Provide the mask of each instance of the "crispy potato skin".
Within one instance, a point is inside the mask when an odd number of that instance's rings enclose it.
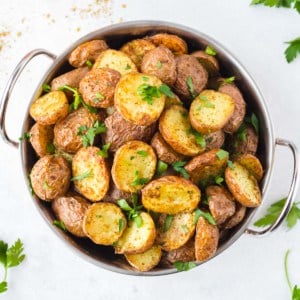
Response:
[[[63,157],[51,155],[46,155],[39,159],[34,165],[30,174],[30,178],[33,190],[37,196],[41,199],[45,201],[51,201],[56,198],[65,195],[69,188],[70,183],[71,173],[69,165],[67,161]]]
[[[84,237],[86,236],[83,230],[83,220],[85,213],[90,205],[88,201],[82,197],[78,195],[67,195],[65,196],[59,197],[52,201],[52,208],[54,212],[58,219],[64,223],[68,231],[74,235],[80,237]]]
[[[35,123],[30,130],[30,138],[29,140],[37,155],[40,157],[44,156],[51,153],[48,153],[47,148],[48,145],[52,144],[54,135],[53,130],[53,126],[42,125],[38,123]]]
[[[112,177],[114,182],[118,189],[127,192],[135,192],[141,189],[145,184],[134,184],[136,177],[141,178],[145,178],[149,181],[154,176],[156,168],[157,159],[154,151],[151,146],[143,142],[139,141],[130,141],[125,144],[118,149],[115,155],[111,172]],[[146,153],[145,157],[137,152],[142,151]]]
[[[80,180],[74,180],[74,185],[76,190],[85,197],[91,201],[96,202],[102,200],[108,191],[110,178],[110,173],[105,159],[97,154],[100,149],[96,147],[89,147],[85,148],[80,148],[73,158],[72,165],[72,172],[74,177],[84,174],[85,172],[89,172],[92,175]]]
[[[223,187],[219,186],[209,186],[206,190],[206,195],[208,199],[209,209],[217,225],[219,225],[223,223],[230,217],[234,215],[235,211],[235,203],[233,197],[229,192],[228,190]]]
[[[59,88],[65,85],[68,85],[74,88],[79,88],[79,84],[83,77],[89,72],[89,68],[87,67],[82,67],[75,69],[63,74],[56,77],[52,80],[50,84],[51,88],[51,91],[55,91],[60,89]],[[72,99],[73,97],[73,93],[69,91],[65,92],[68,97]]]
[[[220,70],[218,60],[213,56],[209,55],[204,51],[200,50],[192,53],[191,55],[197,58],[201,65],[205,68],[208,73],[209,77],[213,77],[218,75]]]
[[[116,205],[112,203],[105,203],[101,202],[92,204],[88,209],[85,214],[83,222],[83,228],[84,232],[95,244],[104,245],[111,245],[117,241],[122,235],[126,228],[127,221],[125,216],[120,208]],[[120,220],[123,220],[123,225],[124,226],[120,227]]]
[[[174,89],[181,99],[188,102],[194,98],[197,95],[207,86],[208,76],[207,72],[194,56],[189,55],[185,54],[180,56],[176,58],[176,66],[177,76],[176,81],[174,84]],[[190,76],[192,78],[192,82],[194,89],[194,94],[192,96],[188,86],[187,81]]]
[[[160,79],[155,76],[142,74],[143,73],[131,73],[123,76],[117,85],[114,98],[115,107],[120,114],[127,120],[138,125],[145,126],[151,125],[157,121],[161,114],[164,108],[166,96],[161,93],[159,97],[152,97],[152,103],[147,102],[143,99],[143,95],[140,95],[140,91],[141,87],[145,86],[150,86],[158,88],[160,87],[162,83]],[[147,79],[145,82],[145,77]]]
[[[94,65],[93,64],[93,69],[102,68],[108,68],[113,69],[119,72],[122,76],[129,73],[133,73],[138,72],[136,65],[133,62],[125,53],[112,49],[108,49],[104,51],[103,51],[97,59]]]
[[[225,135],[223,131],[221,130],[217,131],[216,131],[207,135],[206,136],[206,151],[211,150],[217,148],[221,148],[223,145],[225,141]]]
[[[217,154],[220,149],[213,149],[195,157],[186,164],[184,168],[186,169],[190,176],[190,178],[195,184],[199,184],[205,186],[215,181],[215,177],[223,173],[227,165],[228,157],[225,157],[221,159],[217,158]]]
[[[167,215],[163,214],[159,217],[156,242],[160,245],[164,251],[169,251],[177,249],[186,244],[189,239],[194,235],[195,230],[194,217],[194,213],[184,212],[185,213],[180,213],[173,216],[169,229],[166,231],[164,231],[164,226],[166,219]]]
[[[229,96],[225,94],[211,90],[205,90],[197,97],[193,101],[190,107],[189,116],[191,124],[197,131],[203,134],[208,134],[222,129],[227,123],[231,117],[234,112],[234,103],[233,99]],[[211,106],[206,106],[208,102]]]
[[[143,222],[141,227],[137,227],[136,223],[132,220],[128,221],[127,227],[123,234],[117,242],[115,246],[115,252],[118,254],[134,254],[143,253],[152,247],[155,241],[156,233],[155,225],[152,218],[149,214],[145,212],[141,212],[140,217],[142,218]]]
[[[233,162],[233,169],[227,167],[225,171],[225,180],[228,187],[230,191],[236,200],[241,204],[247,207],[255,207],[259,206],[262,200],[261,197],[261,193],[257,181],[254,176],[250,174],[248,170],[237,162]]]
[[[172,147],[168,145],[159,132],[157,132],[153,137],[151,141],[151,145],[155,151],[159,159],[167,163],[167,164],[171,164],[181,160],[181,161],[185,159],[185,156],[178,153],[174,151]]]
[[[77,135],[80,126],[86,126],[87,128],[92,126],[96,120],[101,120],[101,116],[92,113],[83,107],[76,110],[71,113],[66,117],[55,124],[54,129],[54,145],[59,149],[68,153],[75,153],[83,146],[81,137]]]
[[[173,105],[164,111],[161,116],[159,122],[159,130],[165,141],[177,152],[183,155],[190,156],[195,156],[200,153],[206,150],[196,143],[196,140],[194,135],[190,133],[191,129],[191,125],[188,118],[188,111],[183,107],[179,105]]]
[[[139,69],[140,69],[142,62],[143,58],[147,52],[148,52],[155,48],[155,45],[150,41],[146,39],[138,39],[130,41],[121,47],[120,51],[121,51],[128,55],[130,58],[138,68]]]
[[[115,184],[114,183],[112,179],[110,181],[110,186],[108,191],[104,198],[101,200],[104,202],[110,202],[116,204],[119,199],[124,199],[129,203],[131,203],[132,202],[131,197],[132,199],[132,195],[131,193],[119,190]]]
[[[65,117],[68,113],[69,106],[68,104],[68,100],[64,92],[60,91],[52,91],[42,96],[37,99],[31,104],[29,112],[32,118],[37,122],[44,125],[53,125],[59,120]]]
[[[262,179],[263,175],[263,168],[258,158],[251,154],[247,153],[245,154],[244,154],[236,156],[234,160],[244,167],[255,177],[257,181],[260,181]]]
[[[186,42],[182,39],[179,36],[165,33],[159,33],[149,37],[150,41],[157,46],[163,45],[164,46],[168,48],[172,51],[175,56],[184,54],[188,52],[188,48]]]
[[[179,97],[175,94],[173,92],[174,97],[172,98],[167,96],[166,99],[165,103],[165,107],[163,108],[167,109],[171,107],[173,105],[181,105],[183,104]]]
[[[182,212],[190,212],[194,210],[197,206],[200,200],[201,195],[199,188],[188,180],[180,177],[174,176],[165,176],[158,179],[152,181],[148,184],[142,189],[142,202],[145,208],[153,211],[158,213],[175,214]]]
[[[70,64],[74,67],[81,67],[85,65],[87,61],[88,60],[92,62],[93,64],[97,58],[104,50],[108,49],[108,46],[104,40],[91,40],[80,45],[73,50],[70,55],[68,60]]]
[[[242,123],[245,116],[246,110],[246,104],[242,95],[239,89],[233,84],[222,84],[218,90],[220,92],[229,95],[234,101],[234,111],[232,115],[227,123],[224,127],[224,131],[230,134],[232,134],[238,130]]]
[[[197,223],[196,229],[195,242],[195,256],[197,261],[200,262],[206,261],[215,255],[217,249],[219,238],[219,232],[218,227],[209,223],[204,217],[200,217]]]
[[[195,244],[194,239],[190,239],[188,242],[179,248],[169,251],[167,253],[165,257],[166,261],[172,264],[176,262],[177,261],[187,262],[196,260],[195,255]]]
[[[167,47],[163,46],[160,46],[148,52],[147,52],[143,58],[141,66],[141,71],[146,74],[157,76],[160,80],[168,85],[172,86],[175,82],[177,76],[176,67],[176,63],[175,58],[171,51]]]
[[[114,105],[114,96],[115,88],[117,84],[121,77],[121,74],[117,71],[112,69],[106,68],[100,68],[98,69],[94,69],[87,73],[81,81],[80,80],[79,90],[84,100],[88,105],[99,108],[107,108]]]
[[[140,140],[145,142],[149,142],[154,133],[156,129],[156,124],[154,123],[148,126],[143,126],[135,124],[124,119],[121,114],[115,111],[112,115],[106,118],[104,123],[107,129],[103,135],[102,133],[102,138],[103,144],[111,143],[110,150],[112,152],[116,152],[118,148],[120,148],[124,144],[129,141],[136,140]]]
[[[226,220],[221,226],[222,228],[226,229],[230,229],[236,226],[241,223],[244,218],[246,214],[246,207],[241,205],[241,204],[237,202],[236,205],[236,210],[233,216]]]
[[[142,253],[136,254],[125,254],[125,257],[129,264],[139,271],[144,272],[146,272],[154,268],[160,261],[162,255],[162,251],[160,246],[154,244],[151,248]]]

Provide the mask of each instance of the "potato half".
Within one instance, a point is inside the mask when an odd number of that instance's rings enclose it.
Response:
[[[225,173],[225,180],[228,187],[230,191],[238,202],[247,207],[255,207],[259,206],[262,200],[261,198],[261,194],[259,186],[254,176],[250,174],[250,172],[243,166],[237,162],[233,162],[233,168],[227,167]]]
[[[154,244],[151,248],[142,253],[134,254],[125,254],[125,257],[129,264],[139,271],[144,272],[148,271],[154,268],[160,261],[162,255],[162,251],[160,246]]]
[[[161,80],[154,76],[137,73],[132,73],[122,77],[116,87],[114,100],[115,106],[118,111],[125,119],[139,125],[146,126],[155,122],[160,116],[164,108],[166,96],[158,90],[162,83]]]
[[[192,133],[192,129],[188,117],[188,111],[183,107],[179,105],[173,105],[166,109],[163,113],[160,118],[159,123],[159,130],[161,134],[168,144],[177,152],[184,155],[189,156],[195,156],[206,149],[196,143],[196,138]]]
[[[182,212],[192,212],[197,206],[200,200],[201,195],[199,188],[190,181],[180,177],[174,176],[165,176],[158,179],[152,181],[148,184],[142,189],[142,202],[145,208],[158,213],[175,214]]]
[[[110,173],[105,160],[103,157],[97,154],[100,149],[96,147],[88,147],[86,148],[82,148],[74,155],[72,163],[73,180],[76,190],[88,199],[92,201],[100,201],[104,197],[108,190],[109,186],[110,177]]]
[[[156,236],[156,232],[155,225],[152,218],[149,214],[145,212],[140,212],[140,216],[142,219],[142,224],[139,228],[133,220],[128,221],[127,227],[122,235],[118,241],[114,245],[116,254],[132,254],[143,253],[152,247]]]
[[[96,203],[91,205],[86,212],[83,223],[83,228],[85,233],[94,243],[102,245],[111,245],[117,241],[122,235],[126,228],[127,221],[125,216],[120,208],[116,205],[112,203]]]
[[[179,248],[174,250],[169,251],[164,258],[168,263],[175,263],[176,261],[187,262],[194,261],[196,260],[195,255],[195,243],[193,238],[192,238],[185,244]]]
[[[263,168],[258,158],[255,156],[249,153],[247,153],[245,154],[236,156],[234,160],[244,167],[259,181],[262,179],[263,175]]]
[[[155,173],[157,160],[153,149],[147,144],[143,142],[139,141],[130,141],[125,144],[119,148],[115,154],[111,173],[114,182],[119,189],[126,192],[135,192],[141,189],[145,184],[151,180]]]
[[[190,121],[193,127],[199,132],[203,134],[208,134],[219,130],[223,128],[226,124],[230,118],[234,111],[234,102],[232,98],[228,95],[211,90],[205,90],[192,102],[189,113]]]
[[[158,228],[156,241],[161,246],[164,251],[169,251],[177,249],[185,244],[193,235],[195,230],[194,217],[194,213],[190,212],[184,212],[174,215],[170,215],[162,214],[159,219],[159,228]],[[166,226],[166,223],[169,217],[170,224],[168,229]]]

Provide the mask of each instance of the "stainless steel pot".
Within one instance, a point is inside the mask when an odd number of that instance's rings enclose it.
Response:
[[[18,64],[9,79],[2,98],[0,114],[0,132],[4,141],[15,148],[20,148],[22,160],[23,173],[26,181],[35,160],[35,155],[28,142],[20,143],[10,138],[7,134],[5,124],[5,117],[7,105],[12,91],[19,76],[26,65],[36,56],[45,55],[53,59],[53,63],[40,81],[28,105],[35,99],[40,96],[42,83],[50,82],[53,77],[70,70],[67,60],[68,54],[77,46],[86,41],[94,39],[105,39],[111,47],[118,48],[124,43],[129,40],[158,32],[166,32],[178,35],[187,41],[190,50],[203,48],[207,45],[211,45],[216,49],[224,76],[235,76],[237,83],[245,98],[250,109],[255,112],[259,119],[261,128],[258,155],[263,165],[265,172],[261,187],[264,200],[271,176],[273,164],[275,147],[278,145],[288,147],[293,155],[293,175],[287,200],[280,215],[272,225],[261,231],[250,229],[248,227],[258,208],[249,209],[244,222],[222,237],[216,256],[221,253],[230,246],[244,233],[261,236],[273,231],[281,224],[291,208],[297,188],[298,182],[297,176],[298,166],[296,147],[292,142],[274,137],[271,121],[265,101],[254,81],[238,60],[218,42],[203,33],[181,25],[157,21],[138,21],[136,22],[128,22],[103,28],[89,34],[75,42],[59,56],[42,49],[36,49],[27,54]],[[42,216],[52,230],[75,252],[94,264],[109,270],[130,275],[164,275],[177,272],[174,268],[159,267],[147,273],[136,272],[122,259],[114,255],[112,251],[106,247],[97,246],[87,239],[80,239],[63,232],[52,225],[54,216],[48,203],[41,201],[36,197],[32,196],[35,205]],[[22,132],[27,132],[33,124],[27,109],[24,119]]]

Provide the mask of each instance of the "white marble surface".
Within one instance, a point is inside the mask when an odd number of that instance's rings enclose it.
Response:
[[[300,225],[288,232],[284,226],[270,236],[260,239],[244,235],[229,249],[212,261],[189,272],[158,278],[128,277],[103,270],[92,265],[73,254],[49,229],[34,207],[27,192],[20,165],[19,152],[0,142],[0,238],[11,243],[19,236],[24,242],[27,257],[22,266],[9,270],[9,292],[0,295],[0,299],[16,300],[81,299],[187,299],[274,300],[291,299],[284,277],[283,258],[286,249],[292,249],[290,260],[290,269],[292,282],[300,284],[299,270],[300,258]],[[249,7],[250,0],[212,1],[197,0],[175,1],[134,0],[110,1],[102,5],[102,12],[93,15],[85,10],[91,3],[94,12],[98,8],[91,0],[83,1],[67,0],[63,1],[39,0],[0,0],[0,32],[8,30],[12,33],[4,38],[0,38],[0,46],[4,39],[5,44],[0,54],[0,95],[11,71],[20,58],[31,49],[42,47],[58,54],[71,43],[88,32],[109,24],[124,21],[140,19],[153,19],[177,22],[200,30],[215,38],[232,51],[243,63],[253,76],[267,100],[275,131],[275,136],[291,139],[300,147],[299,123],[300,101],[300,59],[289,65],[284,59],[283,52],[286,46],[283,42],[300,36],[300,16],[292,10]],[[50,64],[48,59],[36,59],[25,72],[15,90],[8,112],[8,122],[9,134],[13,137],[20,136],[21,124],[28,101],[40,77]],[[291,154],[286,150],[277,148],[273,179],[266,200],[267,205],[287,194],[291,170]],[[74,11],[70,9],[75,6],[81,8]]]

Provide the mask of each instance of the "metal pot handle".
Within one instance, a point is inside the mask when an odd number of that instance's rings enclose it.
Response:
[[[288,214],[293,204],[299,182],[298,177],[298,155],[296,146],[291,142],[287,140],[277,138],[275,142],[276,145],[284,146],[289,147],[293,155],[293,175],[292,180],[286,202],[285,203],[281,212],[273,224],[272,224],[264,230],[258,231],[251,229],[246,229],[246,233],[253,235],[260,236],[266,235],[266,234],[270,233],[276,229],[281,225],[285,218]]]
[[[4,92],[1,100],[0,115],[0,133],[3,140],[8,144],[16,148],[19,146],[19,142],[15,141],[9,137],[6,130],[6,126],[5,122],[7,105],[9,101],[11,94],[16,82],[26,65],[36,56],[43,54],[55,60],[57,56],[48,51],[43,49],[35,49],[23,57],[17,65],[11,75],[4,90]]]

